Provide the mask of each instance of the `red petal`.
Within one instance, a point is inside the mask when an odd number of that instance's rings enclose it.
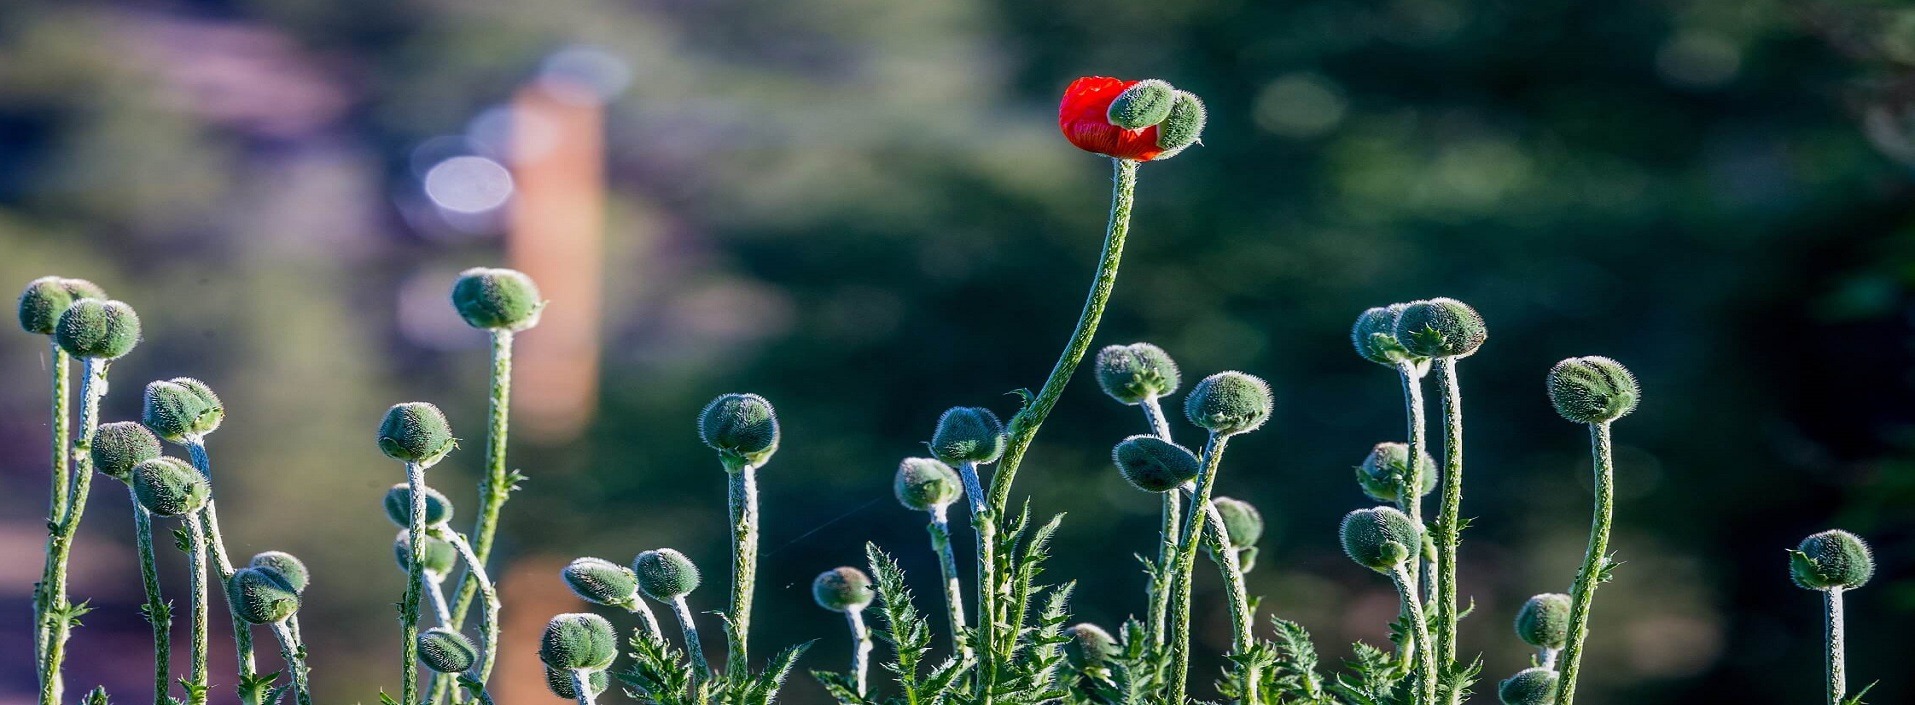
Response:
[[[1157,144],[1157,126],[1152,126],[1137,130],[1126,130],[1109,123],[1108,109],[1118,95],[1137,82],[1107,77],[1093,76],[1076,79],[1065,91],[1059,110],[1059,128],[1067,140],[1080,149],[1113,157],[1143,161],[1151,159],[1164,151]]]

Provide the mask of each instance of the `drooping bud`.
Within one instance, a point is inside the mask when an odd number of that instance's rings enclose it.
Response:
[[[1174,393],[1181,384],[1180,370],[1170,356],[1158,346],[1142,342],[1129,345],[1111,345],[1100,350],[1095,361],[1096,377],[1100,387],[1105,393],[1123,404],[1136,405],[1151,397],[1165,397]]]
[[[1420,533],[1411,520],[1401,512],[1391,507],[1377,507],[1352,511],[1343,519],[1340,529],[1340,539],[1347,556],[1359,564],[1382,573],[1394,571],[1413,555],[1421,543]]]
[[[377,441],[380,448],[387,456],[397,460],[429,467],[439,461],[456,446],[456,440],[452,437],[449,423],[444,415],[435,405],[424,402],[409,402],[395,405],[389,409],[379,429]]]
[[[956,471],[947,464],[931,458],[906,458],[899,466],[894,483],[894,493],[899,502],[907,508],[919,511],[930,511],[936,508],[948,506],[959,498],[963,492],[961,480]]]
[[[1352,329],[1351,339],[1357,353],[1365,359],[1385,366],[1394,367],[1403,362],[1413,362],[1422,359],[1412,353],[1397,340],[1395,330],[1398,318],[1407,305],[1398,303],[1385,307],[1376,307],[1368,309],[1359,315]]]
[[[1519,609],[1514,624],[1515,633],[1525,642],[1535,647],[1549,649],[1562,649],[1566,644],[1572,605],[1569,595],[1555,593],[1546,593],[1533,596]]]
[[[548,624],[541,637],[539,651],[540,660],[549,668],[565,670],[574,669],[593,671],[605,669],[613,663],[617,655],[617,639],[612,625],[602,617],[588,613],[568,613],[555,616]]]
[[[752,464],[762,464],[776,451],[780,438],[780,431],[774,408],[765,398],[755,394],[729,393],[717,397],[702,410],[698,423],[699,434],[704,443],[723,454],[734,456]]]
[[[1118,652],[1118,645],[1115,639],[1103,628],[1091,623],[1081,623],[1070,627],[1065,631],[1070,640],[1064,643],[1064,647],[1067,658],[1074,668],[1080,672],[1092,667],[1100,665]]]
[[[1790,551],[1790,570],[1793,581],[1802,588],[1822,591],[1854,589],[1863,585],[1872,577],[1875,568],[1872,554],[1867,544],[1859,537],[1843,530],[1831,530],[1811,535],[1803,540],[1796,550]]]
[[[309,584],[310,574],[303,562],[289,553],[278,551],[268,551],[254,555],[249,563],[249,567],[275,574],[297,594],[303,595]]]
[[[76,357],[112,360],[126,355],[137,345],[141,336],[140,321],[132,306],[120,301],[104,301],[96,299],[82,299],[75,302],[61,315],[54,332],[55,339],[67,353]]]
[[[1377,501],[1394,503],[1401,501],[1401,489],[1408,484],[1410,475],[1408,444],[1387,442],[1377,444],[1356,469],[1356,479],[1365,494]],[[1417,493],[1418,497],[1426,496],[1436,488],[1438,477],[1434,459],[1426,450],[1420,455],[1419,463],[1421,487]]]
[[[581,557],[571,562],[561,570],[561,578],[578,597],[590,603],[607,606],[620,606],[632,604],[638,599],[637,576],[628,568],[595,557]]]
[[[813,598],[820,606],[831,611],[842,612],[861,610],[871,603],[875,596],[871,580],[864,572],[852,567],[839,567],[823,572],[815,578],[812,587]]]
[[[132,480],[135,495],[141,505],[154,515],[165,517],[175,517],[197,512],[211,497],[211,485],[196,469],[181,460],[161,456],[138,463],[132,470]]]
[[[938,459],[954,465],[967,462],[988,464],[996,461],[1002,454],[1006,443],[1003,424],[993,412],[981,407],[955,407],[948,410],[940,417],[931,442],[931,450]]]
[[[100,425],[96,430],[90,452],[93,467],[96,471],[124,482],[130,481],[133,468],[140,463],[160,457],[163,452],[159,439],[137,422],[113,422]]]
[[[1169,83],[1158,79],[1145,79],[1137,82],[1119,94],[1112,102],[1107,112],[1107,117],[1112,124],[1128,130],[1135,130],[1159,124],[1168,117],[1175,98],[1175,91]]]
[[[1550,668],[1535,667],[1521,671],[1500,683],[1498,690],[1499,699],[1506,705],[1553,705],[1556,701],[1556,696],[1559,674]]]
[[[107,294],[96,285],[85,280],[48,276],[33,280],[25,288],[18,301],[19,322],[27,332],[44,335],[53,335],[62,315],[76,301],[82,299],[105,299]]]
[[[436,580],[442,579],[455,569],[459,560],[458,549],[449,542],[427,534],[423,540],[421,549],[422,557],[421,565],[424,573]],[[410,572],[410,561],[411,549],[409,530],[401,530],[395,539],[394,546],[395,558],[401,571]]]
[[[1636,406],[1640,397],[1640,387],[1633,375],[1621,364],[1610,358],[1595,356],[1564,359],[1554,366],[1548,376],[1548,392],[1552,403],[1563,417],[1573,422],[1589,424],[1607,423],[1630,413]]]
[[[1398,316],[1395,328],[1396,340],[1412,354],[1424,357],[1462,357],[1474,353],[1487,340],[1487,329],[1482,317],[1467,304],[1450,298],[1436,298],[1408,303]]]
[[[548,687],[553,694],[561,698],[574,699],[578,697],[573,683],[571,671],[549,668],[545,669]],[[609,672],[602,670],[588,672],[585,676],[586,686],[593,698],[602,693],[609,687]]]
[[[386,514],[391,521],[402,529],[410,526],[412,509],[412,496],[409,483],[399,483],[392,486],[385,495],[383,503]],[[430,487],[424,489],[425,507],[425,525],[430,526],[445,526],[454,516],[454,507],[442,493]]]
[[[661,602],[670,602],[693,591],[700,585],[701,579],[699,571],[689,558],[675,549],[663,548],[643,552],[636,557],[632,566],[639,588],[648,596]]]
[[[1174,156],[1190,146],[1199,142],[1207,121],[1207,111],[1201,100],[1189,92],[1180,90],[1175,92],[1175,97],[1167,116],[1158,126],[1158,145],[1166,151],[1153,159],[1160,160]]]
[[[151,382],[144,390],[142,409],[142,423],[160,437],[174,443],[185,443],[194,438],[200,438],[218,429],[223,420],[223,404],[217,395],[202,381],[192,378],[182,377]]]
[[[248,567],[237,570],[227,584],[227,591],[234,613],[247,622],[254,624],[271,624],[280,622],[292,616],[300,606],[300,597],[293,587],[287,583],[277,571]]]
[[[423,632],[418,639],[418,650],[421,661],[429,668],[438,673],[464,673],[478,661],[479,654],[477,646],[463,634],[443,627],[436,627]]]
[[[1200,472],[1199,459],[1185,448],[1152,435],[1134,435],[1119,443],[1112,451],[1113,461],[1128,482],[1146,492],[1160,493],[1171,491],[1187,481],[1194,479]]]
[[[465,321],[474,328],[518,331],[536,326],[545,303],[531,277],[515,270],[499,268],[472,268],[461,273],[454,286],[451,296],[454,306]]]
[[[1227,497],[1216,497],[1211,501],[1222,517],[1226,533],[1226,538],[1230,548],[1237,549],[1246,549],[1254,547],[1264,533],[1265,525],[1259,511],[1252,505],[1247,502]]]
[[[1223,436],[1236,435],[1257,429],[1267,421],[1273,406],[1272,395],[1268,384],[1260,378],[1242,372],[1229,371],[1210,375],[1196,385],[1187,397],[1185,407],[1186,416],[1191,423],[1214,434]]]

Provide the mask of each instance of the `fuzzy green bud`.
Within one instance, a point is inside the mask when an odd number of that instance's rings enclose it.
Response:
[[[392,486],[384,496],[383,505],[388,518],[400,528],[407,528],[411,525],[412,497],[409,483],[399,483]],[[443,526],[449,523],[454,514],[454,507],[442,493],[430,487],[424,489],[425,505],[425,525],[430,526]]]
[[[1790,568],[1793,581],[1802,588],[1821,591],[1854,589],[1863,585],[1872,577],[1875,567],[1870,547],[1859,537],[1843,530],[1831,530],[1812,535],[1804,539],[1796,550],[1790,551]]]
[[[74,357],[112,360],[126,355],[137,345],[141,337],[140,321],[132,306],[120,301],[104,301],[96,299],[81,299],[73,303],[60,317],[55,327],[54,335],[61,348]]]
[[[472,268],[462,272],[454,285],[451,296],[454,306],[465,321],[474,328],[518,331],[536,326],[545,303],[530,276],[516,270],[499,268]]]
[[[1063,644],[1067,658],[1074,668],[1080,672],[1099,665],[1118,653],[1118,644],[1111,634],[1099,626],[1089,623],[1081,623],[1070,627],[1065,631],[1070,640]]]
[[[421,552],[423,557],[421,563],[423,571],[435,579],[442,579],[447,576],[457,567],[459,556],[457,548],[449,542],[427,534],[422,543]],[[396,561],[401,571],[409,572],[411,564],[410,558],[411,554],[410,531],[402,529],[395,538],[394,547]]]
[[[954,465],[966,462],[988,464],[996,461],[1003,453],[1006,442],[1003,424],[993,412],[981,407],[955,407],[946,411],[939,419],[930,446],[933,453],[940,460]]]
[[[1547,375],[1549,399],[1563,417],[1576,423],[1597,424],[1613,421],[1633,411],[1640,397],[1640,387],[1633,375],[1617,361],[1605,357],[1590,356],[1566,359],[1556,364]]]
[[[1175,98],[1175,91],[1169,83],[1158,79],[1147,79],[1135,83],[1114,98],[1107,112],[1109,122],[1123,129],[1136,130],[1161,123],[1168,117]]]
[[[815,578],[812,587],[813,599],[822,607],[831,611],[842,612],[861,610],[871,603],[876,595],[871,580],[864,572],[852,567],[839,567],[823,572]]]
[[[1394,571],[1410,558],[1421,545],[1420,533],[1412,521],[1400,511],[1390,507],[1377,507],[1352,511],[1343,519],[1340,529],[1340,539],[1347,556],[1359,564],[1382,573]]]
[[[438,673],[462,673],[472,668],[479,658],[478,647],[463,634],[443,627],[435,627],[421,634],[418,639],[418,650],[421,661],[429,668]]]
[[[547,686],[553,694],[561,698],[576,699],[577,695],[570,670],[553,669],[549,667],[545,669]],[[609,686],[608,672],[603,670],[589,671],[585,676],[586,686],[593,698],[606,691]]]
[[[268,551],[257,554],[250,559],[249,567],[274,573],[296,593],[303,595],[310,582],[310,573],[302,561],[289,553],[278,551]]]
[[[636,557],[632,566],[639,588],[647,595],[662,602],[670,602],[691,593],[700,585],[701,579],[699,571],[689,558],[677,550],[664,548],[645,551]]]
[[[1272,395],[1268,384],[1260,378],[1242,372],[1228,371],[1209,376],[1197,384],[1186,398],[1185,411],[1189,422],[1216,435],[1236,435],[1257,429],[1267,421],[1273,406]]]
[[[219,428],[224,417],[223,404],[217,395],[202,381],[192,378],[183,377],[150,382],[143,392],[142,423],[160,437],[175,443],[185,443],[192,439],[201,438]]]
[[[1408,445],[1403,443],[1388,442],[1377,444],[1356,469],[1356,479],[1365,494],[1379,502],[1400,502],[1402,495],[1401,490],[1408,484],[1410,472]],[[1426,496],[1435,489],[1438,479],[1438,474],[1433,457],[1425,450],[1420,454],[1419,465],[1421,485],[1417,493],[1418,497]]]
[[[1101,389],[1108,395],[1125,405],[1137,405],[1151,398],[1169,396],[1177,390],[1181,382],[1180,370],[1170,356],[1160,348],[1148,343],[1135,343],[1130,345],[1111,345],[1100,350],[1095,361],[1096,378]]]
[[[1394,330],[1397,341],[1412,354],[1424,357],[1461,357],[1475,353],[1487,339],[1486,325],[1478,312],[1463,302],[1448,298],[1436,298],[1408,303],[1398,316]]]
[[[1368,309],[1359,315],[1352,329],[1351,338],[1356,352],[1365,359],[1385,366],[1394,367],[1404,362],[1415,362],[1422,359],[1413,354],[1398,341],[1395,334],[1395,328],[1400,314],[1408,305],[1399,303],[1384,307],[1376,307]]]
[[[1506,705],[1551,705],[1555,703],[1559,676],[1557,672],[1549,668],[1535,667],[1521,671],[1500,683],[1498,689],[1499,699]]]
[[[1127,481],[1137,488],[1148,492],[1159,493],[1171,491],[1187,481],[1194,479],[1200,472],[1199,460],[1191,451],[1153,435],[1134,435],[1117,444],[1112,451],[1113,462]]]
[[[211,496],[210,483],[195,468],[181,460],[161,456],[135,464],[131,474],[135,496],[142,506],[155,515],[165,517],[181,516],[196,512],[208,502]]]
[[[1514,624],[1515,633],[1525,642],[1538,648],[1561,649],[1566,645],[1572,604],[1569,595],[1554,593],[1545,593],[1533,596],[1519,609]]]
[[[899,466],[894,483],[894,493],[899,502],[907,508],[919,511],[930,511],[936,508],[948,506],[959,498],[963,491],[959,475],[947,464],[931,458],[906,458]]]
[[[756,394],[730,393],[717,397],[702,410],[698,420],[699,435],[705,444],[724,455],[737,458],[752,464],[763,464],[776,450],[780,440],[780,429],[773,406],[764,398]]]
[[[33,280],[25,288],[18,301],[19,320],[23,329],[30,333],[51,335],[55,333],[60,317],[79,299],[107,299],[105,292],[95,285],[85,280],[48,276]]]
[[[1261,538],[1266,527],[1259,511],[1252,505],[1247,502],[1227,497],[1217,497],[1212,500],[1213,505],[1222,517],[1229,548],[1238,549],[1252,548]]]
[[[379,429],[377,441],[380,448],[387,456],[397,460],[429,467],[439,461],[456,446],[456,440],[452,437],[449,423],[443,413],[435,405],[424,402],[409,402],[395,405],[389,409]]]
[[[1189,92],[1180,90],[1175,93],[1174,100],[1166,117],[1158,126],[1158,145],[1166,151],[1154,158],[1159,160],[1168,158],[1199,142],[1207,121],[1207,111],[1201,100]]]
[[[234,613],[242,619],[253,624],[271,624],[281,622],[292,616],[300,608],[300,596],[278,571],[247,567],[238,570],[227,583],[227,594]]]
[[[588,613],[568,613],[555,616],[548,624],[540,639],[539,657],[548,668],[567,670],[574,669],[593,671],[605,669],[613,663],[617,655],[617,637],[612,625],[602,617]]]
[[[625,567],[595,557],[581,557],[571,562],[561,570],[561,579],[581,599],[594,604],[606,606],[618,606],[629,605],[638,599],[638,589],[637,578],[633,571]]]
[[[159,439],[137,422],[113,422],[100,425],[96,430],[90,452],[93,467],[96,471],[124,482],[130,481],[133,468],[140,463],[160,457],[162,449]]]

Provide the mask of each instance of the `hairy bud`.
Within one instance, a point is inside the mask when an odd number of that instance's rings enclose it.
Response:
[[[1199,142],[1207,121],[1207,112],[1203,102],[1194,95],[1186,91],[1178,90],[1166,118],[1158,125],[1158,145],[1166,151],[1153,159],[1158,160],[1166,159]]]
[[[1545,593],[1533,596],[1519,609],[1514,624],[1515,633],[1525,642],[1538,648],[1561,649],[1566,645],[1572,604],[1569,595],[1554,593]]]
[[[588,613],[568,613],[555,616],[548,624],[540,638],[539,657],[548,668],[558,669],[603,670],[613,663],[617,654],[617,639],[612,625],[602,617]]]
[[[638,587],[637,578],[633,571],[625,567],[595,557],[581,557],[571,562],[561,570],[561,578],[578,597],[590,603],[607,606],[618,606],[630,604],[638,599]]]
[[[268,551],[254,555],[249,563],[249,567],[275,574],[297,594],[303,595],[309,584],[310,574],[303,562],[289,553],[278,551]]]
[[[1524,670],[1501,682],[1498,688],[1499,699],[1506,705],[1553,705],[1556,701],[1556,693],[1559,676],[1557,672],[1549,668],[1535,667]]]
[[[1804,539],[1796,550],[1790,551],[1790,570],[1793,581],[1802,588],[1821,591],[1854,589],[1863,585],[1873,576],[1875,567],[1870,547],[1859,537],[1843,530],[1831,530],[1812,535]]]
[[[545,668],[547,686],[553,694],[561,698],[574,699],[578,697],[572,681],[572,674],[566,670],[549,668]],[[593,698],[606,691],[609,686],[609,672],[602,670],[588,672],[585,676],[586,686]]]
[[[1091,623],[1081,623],[1067,628],[1066,633],[1070,640],[1064,643],[1064,647],[1067,658],[1074,668],[1081,671],[1100,665],[1118,652],[1118,645],[1115,639],[1103,628]]]
[[[48,276],[33,280],[25,288],[18,301],[19,320],[23,329],[30,333],[45,335],[54,335],[59,319],[75,301],[82,299],[107,299],[105,292],[95,285],[85,280]]]
[[[1412,354],[1424,357],[1462,357],[1474,353],[1487,340],[1487,329],[1482,317],[1467,304],[1450,298],[1437,298],[1409,303],[1400,313],[1395,326],[1395,336],[1398,342]]]
[[[54,331],[55,339],[67,353],[76,357],[112,360],[126,355],[137,345],[141,336],[140,320],[131,305],[115,300],[81,299],[73,303],[60,317]]]
[[[196,512],[208,502],[211,496],[211,485],[196,469],[181,460],[161,456],[136,464],[132,471],[132,483],[135,495],[140,504],[155,516],[176,517]]]
[[[1607,423],[1622,417],[1634,410],[1640,397],[1640,387],[1633,375],[1621,364],[1610,358],[1591,356],[1566,359],[1556,364],[1548,374],[1548,392],[1552,403],[1563,417],[1573,422],[1589,424]]]
[[[409,483],[399,483],[392,486],[384,496],[383,505],[388,518],[400,528],[407,528],[411,525],[412,497]],[[430,526],[443,526],[449,523],[454,514],[454,507],[442,493],[430,487],[424,489],[425,505],[425,525]]]
[[[955,407],[948,410],[940,417],[931,442],[931,450],[938,459],[954,465],[966,462],[988,464],[996,461],[1003,453],[1006,442],[1003,425],[996,415],[987,409],[979,407]]]
[[[462,272],[454,285],[451,296],[455,308],[468,324],[479,329],[525,330],[536,325],[545,304],[536,286],[530,277],[516,270],[497,268],[472,268]]]
[[[1137,130],[1161,123],[1168,117],[1175,99],[1175,91],[1169,83],[1158,79],[1146,79],[1133,84],[1114,99],[1107,112],[1107,118],[1114,125],[1129,130]]]
[[[839,567],[823,572],[815,578],[812,587],[813,599],[823,608],[838,612],[861,610],[872,602],[875,596],[871,580],[864,572],[852,567]]]
[[[1112,451],[1113,462],[1128,482],[1146,492],[1160,493],[1171,491],[1187,481],[1194,479],[1200,472],[1199,459],[1187,449],[1153,435],[1134,435],[1117,444]]]
[[[1399,502],[1402,498],[1402,490],[1409,482],[1410,473],[1408,445],[1403,443],[1388,442],[1377,444],[1356,469],[1356,479],[1365,494],[1378,502]],[[1438,474],[1433,457],[1425,450],[1420,454],[1419,463],[1421,486],[1415,495],[1419,497],[1426,496],[1435,489],[1438,479]]]
[[[1423,359],[1411,353],[1397,340],[1395,330],[1398,318],[1407,305],[1398,303],[1385,307],[1376,307],[1368,309],[1359,315],[1352,329],[1351,338],[1356,352],[1365,359],[1385,366],[1394,367],[1404,362],[1415,362]]]
[[[945,463],[929,458],[906,458],[899,466],[894,483],[894,493],[899,502],[907,508],[919,511],[929,511],[939,507],[945,507],[956,501],[962,494],[961,480],[955,470]]]
[[[444,415],[435,405],[424,402],[409,402],[395,405],[388,410],[379,430],[377,440],[380,449],[390,458],[429,467],[438,462],[456,446],[456,440],[452,437],[449,423]]]
[[[1100,350],[1095,360],[1095,370],[1098,384],[1105,393],[1123,404],[1135,405],[1153,397],[1164,397],[1173,394],[1181,384],[1180,370],[1170,356],[1158,346],[1142,342],[1129,345],[1111,345]]]
[[[300,597],[293,587],[285,581],[279,572],[249,567],[237,570],[227,584],[227,593],[234,612],[242,619],[253,624],[271,624],[281,622],[292,616],[300,608]]]
[[[113,422],[100,425],[96,430],[90,453],[93,467],[96,471],[124,482],[130,481],[133,468],[140,463],[160,457],[163,452],[159,439],[137,422]]]
[[[643,552],[636,557],[632,566],[639,588],[647,595],[661,602],[670,602],[691,593],[701,584],[700,572],[688,557],[675,549],[663,548]]]
[[[702,410],[698,423],[699,434],[704,443],[721,453],[736,456],[754,464],[762,464],[776,451],[780,438],[780,431],[774,408],[766,399],[755,394],[730,393],[717,397]]]
[[[435,627],[419,635],[418,648],[420,659],[429,668],[438,673],[464,673],[478,661],[479,655],[477,646],[463,634],[443,627]]]
[[[182,377],[150,382],[143,392],[142,423],[160,437],[174,443],[185,443],[192,439],[201,438],[219,428],[224,417],[223,403],[207,384],[197,379]]]
[[[1340,539],[1347,556],[1359,564],[1382,573],[1394,571],[1413,555],[1421,543],[1420,533],[1411,520],[1401,512],[1391,507],[1377,507],[1352,511],[1344,518],[1340,528]]]
[[[1211,501],[1222,517],[1226,533],[1226,540],[1231,549],[1246,549],[1254,547],[1264,533],[1265,525],[1259,511],[1252,505],[1241,500],[1227,497],[1216,497]]]
[[[422,570],[435,580],[442,579],[455,569],[459,560],[458,549],[449,542],[427,534],[422,543]],[[409,530],[401,530],[395,539],[394,548],[396,561],[401,571],[410,572],[410,561],[411,549]]]
[[[1255,430],[1263,425],[1271,414],[1273,402],[1269,385],[1262,379],[1242,372],[1228,371],[1209,376],[1197,384],[1187,397],[1185,407],[1186,415],[1190,422],[1217,435],[1229,436]]]

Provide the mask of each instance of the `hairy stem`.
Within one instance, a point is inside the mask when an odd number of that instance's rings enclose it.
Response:
[[[970,658],[971,651],[963,636],[966,625],[965,611],[961,589],[961,583],[957,574],[946,505],[936,505],[930,510],[931,520],[927,527],[933,549],[937,553],[944,587],[944,594],[954,651],[962,658]]]
[[[1202,469],[1196,481],[1188,515],[1179,534],[1178,548],[1175,620],[1172,624],[1172,660],[1174,669],[1170,685],[1170,703],[1180,704],[1185,702],[1189,670],[1191,623],[1192,581],[1197,550],[1201,538],[1199,521],[1211,511],[1211,500],[1221,457],[1229,437],[1212,433],[1203,450]]]
[[[680,595],[673,599],[672,604],[674,614],[681,627],[687,653],[695,666],[696,672],[693,684],[694,691],[700,682],[711,679],[711,670],[704,654],[693,615],[684,597]]]
[[[467,576],[471,576],[485,607],[480,617],[480,627],[483,644],[483,649],[477,677],[482,686],[487,682],[495,665],[500,637],[499,613],[502,605],[495,586],[485,569],[474,548],[463,535],[447,530],[441,538],[452,544],[467,565]],[[650,613],[647,608],[644,613],[649,617]],[[655,622],[651,622],[655,631]]]
[[[238,615],[238,607],[228,595],[227,603],[235,640],[240,686],[240,700],[247,705],[258,705],[264,693],[259,690],[248,689],[245,684],[256,678],[257,674],[253,636],[247,622]],[[225,547],[217,516],[216,499],[209,499],[198,515],[200,521],[197,530],[203,537],[222,585],[231,580],[236,570]],[[211,483],[212,479],[209,453],[201,436],[189,436],[184,444],[194,467]]]
[[[745,461],[735,469],[727,465],[730,478],[729,501],[733,530],[733,573],[730,618],[732,625],[726,668],[728,675],[744,677],[749,671],[748,640],[758,557],[759,527],[758,493],[755,473],[758,465]]]
[[[433,608],[435,617],[439,626],[450,628],[450,611],[445,596],[443,585],[443,576],[429,575],[424,584],[428,599]]]
[[[157,570],[156,558],[152,535],[152,514],[139,502],[130,482],[128,488],[132,501],[137,549],[146,601],[144,611],[153,633],[155,705],[168,705],[167,695],[171,685],[170,660],[170,631],[171,623],[170,608],[164,600]]]
[[[1558,705],[1572,705],[1595,589],[1602,579],[1605,568],[1608,540],[1613,517],[1614,495],[1612,444],[1609,423],[1590,424],[1595,478],[1595,504],[1590,535],[1585,559],[1574,584],[1568,636],[1560,661],[1560,677],[1557,699]]]
[[[59,704],[63,685],[61,676],[66,644],[76,617],[67,595],[68,566],[74,537],[81,522],[90,491],[92,473],[90,449],[98,422],[100,402],[107,392],[106,376],[109,360],[83,357],[80,427],[70,452],[70,471],[67,475],[65,510],[59,522],[54,525],[49,548],[48,561],[51,569],[41,589],[49,592],[40,624],[48,633],[42,666],[41,698],[44,705]]]
[[[280,645],[282,658],[289,672],[295,701],[299,705],[312,705],[304,647],[286,620],[270,625]]]
[[[208,564],[207,543],[198,517],[189,513],[184,518],[188,530],[189,574],[191,601],[191,655],[190,682],[193,686],[190,693],[192,705],[205,705],[209,686],[208,675],[209,623]]]
[[[1401,599],[1403,608],[1408,614],[1413,631],[1414,644],[1427,645],[1431,637],[1419,593],[1406,566],[1400,566],[1390,573]],[[1425,646],[1414,649],[1419,663],[1416,670],[1417,682],[1420,694],[1418,702],[1436,704],[1437,671],[1435,650]],[[1413,555],[1409,563],[1416,562]]]
[[[575,693],[577,705],[595,705],[595,695],[588,689],[589,679],[583,669],[571,669],[570,675]]]
[[[854,651],[851,670],[854,674],[857,695],[863,696],[867,693],[868,673],[868,666],[873,643],[869,632],[862,617],[862,608],[854,608],[845,612],[854,642]]]
[[[70,457],[70,357],[54,338],[49,336],[51,371],[51,464],[49,512],[47,522],[48,527],[56,527],[64,522],[72,473]],[[36,671],[43,690],[51,682],[56,701],[60,688],[60,673],[47,671],[46,651],[52,632],[47,616],[53,582],[56,530],[50,530],[42,580],[36,586],[34,597],[34,618]]]
[[[1147,631],[1155,645],[1164,646],[1167,636],[1167,617],[1172,590],[1177,533],[1181,526],[1181,493],[1176,491],[1160,493],[1161,517],[1159,548],[1156,561],[1156,572],[1152,577],[1150,611],[1147,618]],[[1175,443],[1158,397],[1153,394],[1145,397],[1139,405],[1153,434],[1162,440]]]
[[[1843,588],[1835,587],[1825,591],[1826,672],[1828,683],[1828,705],[1841,705],[1846,695],[1845,648],[1843,602]]]
[[[1425,530],[1422,515],[1422,501],[1423,469],[1419,460],[1427,450],[1425,405],[1422,387],[1422,375],[1412,362],[1402,362],[1397,365],[1403,388],[1407,426],[1407,447],[1409,471],[1403,491],[1399,493],[1399,506],[1420,531]],[[1413,594],[1422,595],[1422,566],[1425,559],[1421,546],[1417,546],[1408,567]]]
[[[977,685],[979,701],[990,704],[993,696],[990,689],[994,681],[996,666],[994,655],[997,646],[996,569],[996,523],[977,473],[978,465],[974,462],[959,463],[958,469],[969,504],[972,525],[976,539],[977,581],[976,589],[979,623],[974,641],[979,652]]]
[[[506,465],[511,386],[513,331],[495,328],[491,333],[491,370],[486,454],[487,464],[479,486],[480,508],[472,534],[473,548],[480,564],[489,560],[503,506],[513,489]],[[460,585],[457,598],[452,609],[452,623],[448,627],[456,630],[462,627],[476,593],[477,585],[469,572]]]
[[[664,640],[662,628],[654,612],[644,601],[642,597],[636,597],[628,603],[621,605],[629,612],[640,617],[647,634],[660,641]]]
[[[1457,376],[1457,357],[1444,357],[1435,359],[1434,365],[1441,385],[1441,410],[1445,431],[1444,461],[1441,479],[1443,494],[1436,530],[1437,573],[1436,630],[1434,647],[1440,664],[1447,670],[1455,662],[1458,612],[1457,597],[1458,547],[1460,543],[1460,506],[1462,495],[1463,465],[1461,394]],[[1418,460],[1413,456],[1410,461],[1413,466]]]
[[[411,705],[417,702],[419,656],[418,651],[419,615],[422,596],[426,584],[423,560],[424,543],[427,535],[424,469],[418,462],[407,462],[405,466],[411,500],[411,508],[408,533],[408,580],[401,607],[402,639],[402,692],[401,705]]]

